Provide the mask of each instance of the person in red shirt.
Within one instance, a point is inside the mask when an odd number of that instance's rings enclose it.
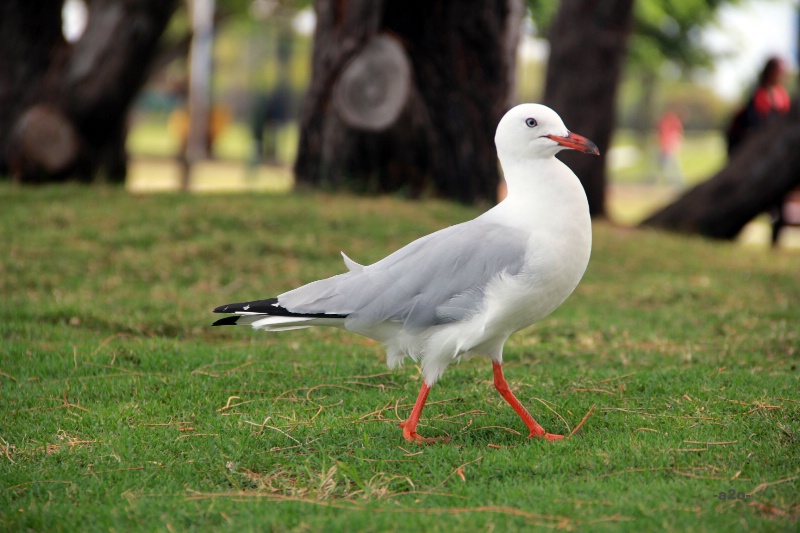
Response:
[[[782,83],[786,73],[786,68],[782,60],[778,58],[771,58],[767,62],[759,78],[759,84],[753,96],[753,105],[758,119],[761,124],[768,122],[778,115],[786,114],[790,107],[790,98]]]
[[[660,179],[664,179],[674,186],[678,187],[682,185],[683,178],[678,158],[678,154],[683,138],[683,126],[680,119],[677,114],[671,111],[668,111],[663,114],[658,123],[659,155],[659,163]]]
[[[766,63],[759,77],[757,86],[752,96],[744,107],[736,113],[726,132],[729,159],[734,153],[744,140],[750,136],[753,132],[771,123],[778,117],[787,114],[790,108],[790,98],[783,84],[787,69],[783,61],[777,57],[772,57]],[[780,232],[787,222],[784,210],[787,198],[783,198],[774,206],[768,210],[771,220],[772,231],[771,240],[773,246],[777,245]]]
[[[778,116],[788,113],[790,106],[790,98],[783,84],[786,73],[786,67],[783,61],[777,57],[772,57],[766,63],[759,77],[757,86],[753,94],[744,107],[736,113],[726,133],[729,157],[736,151],[744,139],[748,137],[754,131],[770,123]]]

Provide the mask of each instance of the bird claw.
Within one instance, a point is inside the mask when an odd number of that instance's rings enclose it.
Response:
[[[529,435],[529,438],[543,438],[547,440],[552,441],[562,440],[566,437],[564,435],[552,434],[544,432],[545,433],[537,433],[532,430]]]
[[[564,435],[557,435],[553,433],[548,433],[543,429],[539,426],[532,429],[528,437],[529,439],[538,438],[549,440],[549,441],[562,440],[564,439]]]
[[[406,441],[423,445],[430,445],[441,441],[444,442],[449,442],[449,437],[445,436],[446,437],[429,438],[423,437],[417,433],[415,429],[406,429],[406,421],[398,425],[399,427],[403,428],[403,436]]]

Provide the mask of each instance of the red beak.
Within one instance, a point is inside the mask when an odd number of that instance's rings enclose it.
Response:
[[[571,132],[570,131],[566,137],[551,135],[547,135],[546,137],[569,149],[574,149],[586,153],[595,155],[599,155],[599,150],[595,143],[588,139],[580,135]]]

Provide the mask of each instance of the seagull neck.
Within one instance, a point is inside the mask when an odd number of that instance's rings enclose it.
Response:
[[[574,188],[570,182],[574,182],[580,187],[578,180],[567,166],[553,157],[545,159],[531,159],[515,162],[510,164],[501,162],[503,167],[508,194],[507,198],[512,201],[519,201],[529,204],[533,202],[542,202],[547,203],[562,200],[573,193]]]
[[[503,165],[508,187],[508,193],[505,199],[491,210],[482,215],[486,220],[524,229],[542,235],[558,235],[562,243],[574,250],[582,250],[588,262],[588,252],[591,246],[591,223],[586,195],[580,181],[568,167],[554,158],[519,161]]]

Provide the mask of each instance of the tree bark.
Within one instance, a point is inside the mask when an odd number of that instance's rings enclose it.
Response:
[[[61,15],[63,0],[44,0],[33,2],[22,0],[6,0],[0,3],[0,176],[10,173],[10,160],[13,156],[9,146],[16,122],[31,105],[41,99],[46,75],[53,58],[53,53],[66,45],[62,34]]]
[[[368,192],[402,191],[414,197],[428,191],[463,202],[494,201],[499,177],[493,140],[496,124],[509,106],[514,63],[506,35],[521,22],[520,0],[508,0],[500,2],[428,0],[396,2],[373,0],[316,0],[317,26],[314,45],[312,79],[301,116],[301,135],[295,171],[299,185],[345,188]],[[333,100],[337,84],[350,63],[377,36],[390,37],[403,47],[411,68],[407,99],[396,119],[383,129],[366,129],[347,124],[336,110]]]
[[[597,217],[605,216],[606,157],[615,123],[615,107],[616,93],[633,19],[633,0],[563,0],[550,31],[550,57],[548,63],[544,102],[560,114],[568,128],[593,140],[600,149],[600,157],[594,158],[564,152],[558,156],[579,176],[586,192],[592,216]]]
[[[693,233],[719,239],[733,239],[749,221],[762,212],[781,205],[786,194],[800,184],[800,103],[794,102],[790,113],[764,129],[754,133],[734,154],[728,165],[711,178],[686,192],[679,199],[647,218],[641,225],[685,233]]]
[[[0,77],[4,80],[0,95],[0,168],[5,167],[21,182],[36,182],[57,180],[73,177],[88,181],[103,173],[110,182],[124,181],[126,169],[125,137],[127,112],[146,78],[151,59],[156,55],[159,39],[176,7],[176,0],[92,0],[89,4],[89,22],[83,36],[74,44],[66,43],[61,35],[61,0],[45,0],[33,2],[21,0],[4,0],[0,17],[0,69],[11,73]],[[58,152],[58,157],[47,156],[51,149]]]

